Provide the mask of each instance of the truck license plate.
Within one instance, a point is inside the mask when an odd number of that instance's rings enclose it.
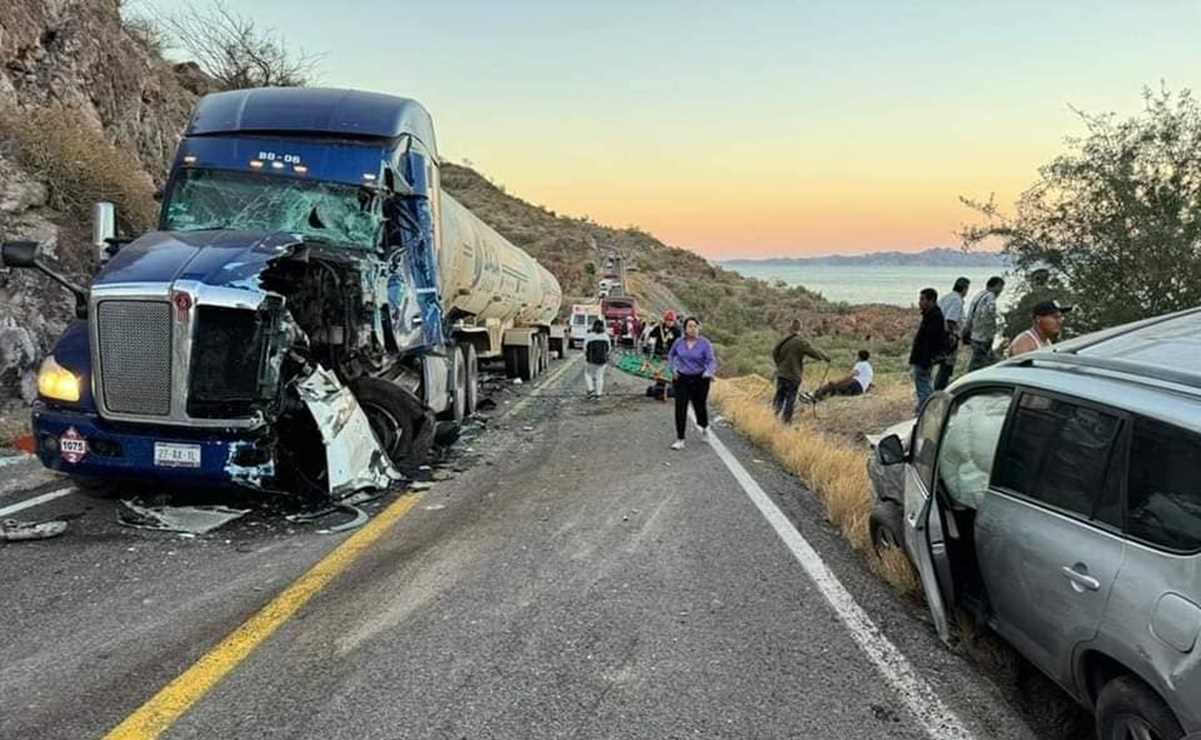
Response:
[[[155,465],[165,467],[199,468],[201,464],[201,445],[162,443],[156,442],[154,451]]]

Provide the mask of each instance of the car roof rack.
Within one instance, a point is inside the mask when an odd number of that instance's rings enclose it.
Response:
[[[1201,373],[1162,367],[1118,359],[1081,355],[1075,353],[1041,352],[1015,363],[1019,366],[1032,366],[1041,364],[1056,365],[1117,373],[1139,379],[1152,380],[1181,386],[1201,391]]]

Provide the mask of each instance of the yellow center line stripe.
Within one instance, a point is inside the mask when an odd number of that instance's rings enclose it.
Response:
[[[144,740],[158,737],[164,732],[277,630],[401,518],[411,511],[421,498],[420,494],[411,493],[402,497],[381,512],[376,517],[325,557],[289,587],[105,736],[104,740]]]

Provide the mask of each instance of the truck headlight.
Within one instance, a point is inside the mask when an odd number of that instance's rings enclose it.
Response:
[[[38,376],[38,393],[44,397],[51,399],[69,402],[78,402],[80,398],[80,380],[76,375],[58,364],[53,355],[46,358],[41,366]]]

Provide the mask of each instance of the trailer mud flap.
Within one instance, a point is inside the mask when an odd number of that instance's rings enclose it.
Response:
[[[366,416],[350,389],[344,386],[332,371],[319,367],[312,374],[297,384],[299,395],[311,414],[321,433],[326,451],[329,491],[334,498],[341,498],[354,492],[372,488],[384,490],[403,478],[393,465],[377,441]]]

